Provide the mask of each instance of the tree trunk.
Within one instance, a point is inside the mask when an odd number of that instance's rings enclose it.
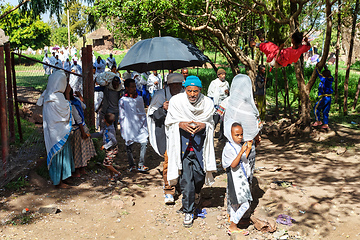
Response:
[[[276,103],[275,108],[275,113],[277,119],[279,115],[279,109],[278,94],[278,72],[276,68],[275,71],[275,75],[274,73],[275,79],[275,99]]]
[[[298,123],[301,125],[306,126],[310,125],[310,110],[311,108],[309,96],[309,92],[307,89],[304,79],[304,77],[301,70],[300,61],[294,63],[295,70],[297,82],[298,82],[299,94],[301,102],[301,113],[300,118]]]
[[[298,122],[299,125],[305,126],[305,127],[310,125],[310,106],[309,91],[305,83],[303,72],[301,65],[301,61],[300,59],[295,63],[294,64],[294,68],[298,85],[299,90],[299,94],[301,102],[301,113],[300,118]],[[294,32],[298,25],[298,19],[292,19],[292,21],[290,21],[290,32]],[[290,5],[291,9],[291,12],[296,12],[297,8],[296,4],[291,1]]]
[[[309,98],[309,94],[312,88],[315,83],[317,76],[315,68],[307,84],[305,84],[304,78],[300,64],[300,60],[298,62],[294,64],[295,71],[298,84],[299,92],[301,103],[301,113],[300,118],[298,123],[301,125],[309,125],[311,120],[310,116],[311,108],[311,103]],[[318,62],[318,67],[321,68],[325,65],[329,52],[330,46],[332,26],[331,12],[331,8],[332,4],[331,4],[330,0],[326,0],[326,19],[327,23],[326,28],[326,32],[324,44],[323,54],[319,63]]]
[[[341,24],[341,0],[338,0],[338,20],[337,33],[336,52],[335,73],[335,77],[334,82],[335,80],[335,103],[339,104],[338,81],[338,74],[339,62],[340,46],[340,42]]]
[[[355,8],[353,14],[352,29],[350,41],[349,52],[347,64],[346,73],[344,84],[344,97],[343,114],[346,115],[348,114],[347,104],[348,92],[348,85],[349,81],[350,69],[351,62],[353,50],[354,41],[356,26],[357,15],[359,7],[359,0],[356,0],[356,3]]]
[[[282,68],[283,76],[284,76],[285,90],[285,100],[284,98],[285,104],[285,114],[288,111],[290,118],[291,116],[291,109],[289,97],[289,84],[288,79],[286,73],[286,69],[284,68],[286,67]]]
[[[359,95],[360,89],[360,78],[359,78],[357,87],[357,91],[356,92],[354,101],[353,106],[353,110],[357,109],[356,108],[357,103]]]

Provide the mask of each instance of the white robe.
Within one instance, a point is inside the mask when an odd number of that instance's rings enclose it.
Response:
[[[228,96],[225,92],[225,90],[229,90],[229,83],[225,80],[226,81],[222,81],[218,78],[211,82],[209,87],[208,90],[207,96],[213,98],[214,104],[214,105],[219,106],[224,99]]]
[[[75,94],[75,91],[79,91],[83,96],[83,81],[82,77],[77,76],[73,74],[70,74],[70,78],[69,83]],[[78,74],[82,74],[82,70],[80,66],[78,65],[73,65],[71,68],[71,70],[73,70]]]
[[[149,135],[149,139],[150,143],[157,154],[161,155],[158,149],[157,144],[155,132],[155,121],[149,116],[151,115],[158,109],[163,106],[164,101],[169,101],[172,96],[170,92],[169,86],[164,89],[162,89],[156,92],[156,93],[152,99],[147,112],[147,120]],[[166,139],[163,140],[166,141]],[[165,93],[166,90],[166,95]]]
[[[123,96],[119,101],[119,121],[121,128],[121,135],[124,140],[126,145],[128,146],[135,142],[140,143],[146,143],[148,138],[148,133],[146,117],[143,100],[141,96],[137,96],[136,98],[125,97]]]
[[[47,163],[49,168],[52,160],[56,153],[60,151],[65,144],[67,140],[72,129],[71,105],[70,101],[66,100],[63,94],[66,88],[67,84],[66,76],[64,70],[55,71],[51,76],[49,76],[47,87],[46,89],[38,100],[37,105],[39,106],[43,106],[43,122],[44,136],[45,144],[47,152]]]
[[[109,66],[107,67],[111,69],[114,64],[116,67],[116,61],[114,57],[112,58],[108,57],[106,60],[106,65]]]
[[[143,84],[142,76],[141,74],[135,71],[134,70],[131,74],[132,79],[134,79],[136,84],[136,87],[138,91],[142,92],[143,88],[143,86],[142,82]],[[145,83],[144,85],[146,85],[146,81]]]
[[[50,67],[47,65],[43,65],[44,71],[45,69],[45,74],[48,75],[52,74],[51,73],[51,67]],[[48,57],[44,56],[43,60],[43,64],[44,63],[50,64],[50,59]]]
[[[149,92],[151,94],[156,91],[160,89],[162,89],[162,79],[160,75],[158,73],[156,76],[152,73],[149,77],[147,81],[147,89]],[[155,84],[155,83],[157,80],[158,84]]]
[[[64,63],[64,70],[71,71],[71,63],[66,61]]]
[[[203,165],[206,173],[205,182],[206,185],[211,185],[214,181],[212,174],[212,172],[216,172],[216,164],[213,140],[214,125],[213,118],[214,111],[215,111],[213,103],[210,98],[202,95],[200,101],[193,105],[189,101],[186,93],[180,93],[170,99],[167,116],[165,121],[167,140],[168,168],[168,173],[167,178],[170,185],[175,185],[179,176],[179,171],[182,170],[182,164],[180,150],[181,152],[181,138],[179,128],[179,122],[185,122],[192,121],[205,123],[206,127],[205,126],[206,135],[203,148]]]
[[[63,64],[61,60],[59,59],[55,59],[55,64],[53,65],[59,68],[63,68]],[[53,71],[55,70],[59,70],[60,69],[54,68]]]
[[[93,65],[96,69],[96,73],[103,73],[105,70],[106,64],[104,60],[102,58],[99,64],[97,60],[96,60]]]

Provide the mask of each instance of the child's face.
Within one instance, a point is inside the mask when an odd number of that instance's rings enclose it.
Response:
[[[240,145],[242,141],[243,137],[243,128],[240,126],[234,126],[236,127],[232,127],[231,132],[232,138],[235,143]]]
[[[130,94],[135,94],[136,90],[136,86],[135,82],[131,82],[129,86],[130,87],[126,87],[126,91]]]

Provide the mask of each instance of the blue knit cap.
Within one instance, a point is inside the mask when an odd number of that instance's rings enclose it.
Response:
[[[188,86],[195,86],[201,88],[202,88],[202,84],[200,79],[196,76],[192,75],[187,77],[185,82],[183,86],[184,86],[185,89]]]

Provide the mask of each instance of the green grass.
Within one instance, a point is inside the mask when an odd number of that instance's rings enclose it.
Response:
[[[215,52],[211,52],[205,51],[204,54],[209,57],[211,61],[215,64],[228,65],[227,59],[220,53],[218,51],[216,54],[216,62],[215,59]]]
[[[19,177],[19,178],[5,185],[5,188],[11,191],[18,191],[20,189],[29,185],[28,180],[24,177]]]
[[[42,90],[41,91],[45,90],[47,85],[48,77],[47,75],[44,75],[44,70],[42,66],[43,65],[37,65],[29,66],[19,65],[15,67],[17,84],[18,86],[29,87],[33,87],[38,90]]]
[[[36,128],[35,124],[28,121],[24,119],[20,118],[22,132],[23,134],[23,139],[25,140],[29,138],[29,137],[33,135]],[[16,117],[14,121],[15,127],[15,146],[20,147],[22,143],[20,142],[20,138],[19,134],[17,130],[17,122]]]
[[[16,68],[18,86],[33,87],[40,90],[44,90],[46,88],[47,80],[47,76],[44,76],[44,71],[42,67],[42,64],[38,63],[32,65],[28,60],[22,59],[21,60],[22,65],[17,65]],[[202,92],[206,95],[207,89],[211,81],[217,77],[215,72],[212,68],[208,69],[197,68],[193,69],[189,69],[189,75],[198,75],[203,84],[203,88]],[[285,68],[287,77],[289,80],[289,86],[290,102],[293,102],[292,107],[297,107],[297,102],[298,90],[296,78],[293,65]],[[352,102],[354,98],[360,73],[352,71],[349,80],[349,96],[348,100],[349,106],[352,106]],[[273,70],[268,76],[267,96],[270,103],[275,100],[275,70]],[[345,63],[340,61],[339,78],[339,95],[340,97],[339,102],[343,103],[345,73]],[[284,88],[284,83],[282,71],[279,68],[278,73],[278,82],[277,86],[279,92],[278,97],[281,104],[283,102]],[[317,79],[310,93],[310,99],[313,104],[317,101],[317,88],[319,83],[319,79]],[[313,71],[313,67],[305,68],[304,74],[305,82],[309,79]],[[217,64],[227,65],[226,59],[218,53],[217,56]],[[231,83],[233,76],[230,68],[224,68],[227,73],[226,79]],[[354,70],[360,70],[360,61],[356,61],[350,68]],[[119,55],[114,55],[118,65],[126,54],[124,53]],[[214,62],[215,53],[213,52],[205,52]],[[41,61],[44,55],[28,55]],[[101,56],[104,60],[110,55],[102,55],[96,52],[95,51],[95,56]],[[332,112],[338,111],[338,106],[333,105],[331,111]],[[328,66],[334,76],[335,66]],[[245,69],[241,67],[241,73],[245,73]],[[16,63],[20,60],[16,58]],[[122,74],[125,71],[121,71]]]
[[[124,57],[125,57],[126,53],[123,53],[119,55],[113,55],[113,56],[115,59],[118,66]],[[109,54],[99,54],[98,52],[94,52],[94,54],[96,57],[101,56],[101,58],[105,60],[106,62],[106,60],[109,56]],[[126,71],[120,71],[121,74],[125,72]]]

